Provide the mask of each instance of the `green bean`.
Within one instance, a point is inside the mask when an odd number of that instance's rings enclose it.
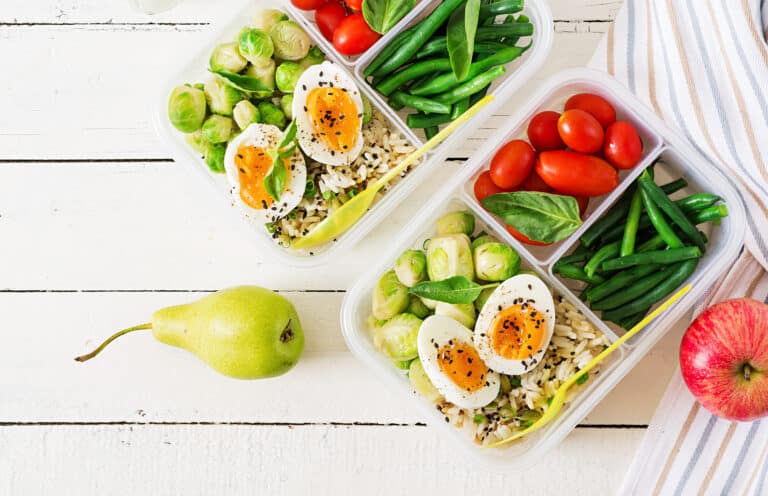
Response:
[[[517,13],[523,9],[523,0],[500,0],[489,4],[481,5],[479,13],[479,19],[482,21],[488,18],[492,18],[498,15]]]
[[[687,212],[700,211],[713,205],[720,201],[724,201],[722,197],[708,193],[697,193],[675,201],[676,204],[683,210]]]
[[[648,311],[651,308],[649,307],[633,315],[628,316],[621,319],[615,323],[626,330],[630,330],[643,320]]]
[[[602,276],[594,274],[593,275],[589,275],[580,267],[570,264],[563,264],[554,268],[555,271],[564,277],[571,279],[582,281],[592,284],[600,284],[606,281]]]
[[[435,101],[446,104],[452,104],[466,97],[470,96],[487,87],[498,77],[504,74],[507,70],[502,66],[498,66],[482,73],[470,80],[463,83],[449,91],[435,97]]]
[[[658,234],[644,242],[639,246],[637,247],[636,252],[640,253],[649,251],[660,250],[666,247],[667,244],[663,237]]]
[[[582,235],[580,239],[582,244],[587,247],[592,246],[601,236],[604,233],[623,220],[626,216],[629,210],[631,202],[631,196],[624,195],[608,212],[592,224]]]
[[[412,33],[417,26],[413,26],[405,30],[395,37],[392,40],[379,54],[374,61],[366,67],[363,73],[365,77],[369,77],[371,75],[386,61],[400,48],[405,41]]]
[[[477,29],[475,41],[496,41],[500,38],[512,36],[529,36],[533,34],[533,25],[530,23],[521,23],[517,22],[515,23],[488,26],[484,26]]]
[[[559,260],[555,264],[555,268],[559,265],[572,264],[587,261],[592,254],[592,252],[581,244],[569,255],[565,256]]]
[[[666,280],[644,295],[621,307],[609,311],[603,312],[602,317],[605,320],[615,321],[636,314],[644,309],[649,307],[656,303],[671,293],[691,275],[695,270],[698,264],[698,259],[690,259],[682,262],[671,267],[667,270],[668,276]]]
[[[694,214],[691,219],[696,225],[708,222],[714,222],[720,219],[728,216],[728,210],[726,205],[715,205],[707,208]]]
[[[470,106],[470,101],[469,96],[453,104],[450,116],[452,120],[456,119],[462,114],[468,110]]]
[[[404,108],[406,106],[405,105],[389,97],[388,101],[388,105],[394,110],[398,111]]]
[[[425,128],[424,129],[424,133],[427,140],[431,139],[433,137],[439,133],[439,128],[436,126],[430,126]]]
[[[604,261],[615,258],[615,257],[619,256],[621,243],[619,242],[615,242],[603,246],[591,257],[584,267],[585,272],[590,277],[594,275]]]
[[[494,54],[502,50],[510,47],[504,43],[498,42],[492,41],[494,42],[486,42],[476,43],[474,46],[474,54]]]
[[[624,231],[620,249],[620,256],[625,256],[633,254],[635,250],[635,244],[638,227],[638,224],[642,209],[643,203],[639,189],[634,192],[631,200],[626,222],[624,227]]]
[[[447,56],[447,38],[444,36],[439,36],[433,38],[423,45],[417,52],[415,56],[416,59],[422,59],[434,55]]]
[[[422,46],[447,20],[456,9],[462,4],[464,0],[444,0],[424,19],[417,24],[413,32],[406,38],[401,46],[392,54],[384,58],[385,61],[373,71],[365,75],[372,75],[379,77],[389,74],[396,70],[411,59]],[[372,64],[376,64],[382,56],[380,55],[375,58]]]
[[[393,92],[405,84],[427,74],[438,73],[451,69],[449,58],[439,58],[415,63],[400,71],[391,75],[383,80],[379,83],[374,85],[377,90],[384,95],[388,96]]]
[[[611,295],[631,284],[635,281],[658,270],[661,266],[657,265],[649,264],[634,267],[625,271],[620,272],[601,284],[587,290],[587,300],[591,302],[598,301]]]
[[[528,47],[506,47],[500,50],[488,57],[478,61],[474,62],[470,65],[468,77],[462,81],[469,80],[477,76],[487,69],[496,66],[506,64],[519,57]],[[451,71],[436,76],[423,84],[415,85],[408,90],[411,94],[422,96],[431,95],[447,91],[461,82],[456,77],[454,73]]]
[[[695,246],[663,250],[650,251],[635,254],[606,261],[602,263],[602,269],[606,271],[619,270],[638,265],[649,264],[670,264],[689,259],[698,258],[702,256],[701,250]]]
[[[688,186],[686,179],[682,177],[675,180],[660,186],[661,188],[668,196]]]
[[[442,125],[452,121],[451,115],[439,114],[432,114],[428,115],[421,113],[409,114],[406,118],[406,122],[408,127],[416,129]]]
[[[648,218],[650,222],[659,235],[663,238],[666,244],[671,248],[682,248],[684,244],[671,227],[666,220],[662,212],[652,199],[645,189],[641,188],[637,191],[642,195],[642,201],[645,206]]]
[[[663,191],[652,180],[646,170],[641,175],[638,180],[639,186],[645,190],[649,195],[652,201],[659,206],[662,211],[672,220],[672,222],[678,225],[686,236],[703,251],[705,248],[704,242],[694,224],[685,216],[680,207],[673,203]]]
[[[445,103],[439,102],[435,100],[409,94],[401,91],[397,91],[391,95],[390,100],[400,104],[426,113],[437,114],[451,114],[451,106]]]
[[[480,91],[470,96],[470,107],[471,107],[480,100],[485,97],[489,89],[487,86]]]
[[[643,295],[664,281],[668,276],[667,271],[659,270],[654,273],[648,275],[636,281],[630,286],[603,299],[592,303],[591,308],[594,310],[608,310],[613,309],[631,301]]]

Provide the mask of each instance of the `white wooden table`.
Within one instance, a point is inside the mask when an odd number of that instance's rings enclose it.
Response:
[[[406,403],[395,397],[346,350],[336,318],[344,292],[379,246],[397,233],[421,199],[432,193],[427,185],[342,262],[311,271],[293,271],[265,262],[249,241],[249,233],[215,193],[183,164],[174,163],[153,132],[150,119],[158,82],[167,76],[166,64],[194,47],[227,2],[192,0],[168,14],[152,19],[129,10],[126,0],[3,0],[0,5],[0,313],[3,322],[0,346],[0,494],[451,494],[496,492],[522,494],[609,494],[617,489],[675,364],[680,329],[673,331],[547,459],[525,474],[502,473],[471,466]],[[273,381],[239,382],[216,375],[189,354],[157,344],[149,334],[127,336],[94,361],[82,366],[71,359],[117,329],[145,321],[155,308],[197,298],[207,291],[242,283],[255,283],[284,292],[298,306],[307,335],[304,358],[291,373]],[[585,65],[620,5],[620,1],[552,0],[556,34],[553,51],[544,69],[518,95],[521,100],[542,79],[562,68]],[[513,100],[476,135],[481,139],[515,107]]]

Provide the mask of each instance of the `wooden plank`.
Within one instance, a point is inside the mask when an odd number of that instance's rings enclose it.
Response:
[[[154,426],[137,429],[132,426],[90,426],[59,428],[43,427],[0,428],[0,491],[4,494],[191,494],[301,494],[324,495],[347,494],[383,495],[398,494],[510,494],[563,494],[574,495],[615,494],[643,434],[642,430],[579,430],[537,464],[523,472],[480,465],[459,452],[430,429],[415,427],[348,427]]]
[[[343,293],[284,293],[296,304],[306,335],[306,353],[294,370],[278,378],[260,381],[236,381],[214,373],[188,352],[156,343],[149,332],[128,335],[115,342],[100,356],[84,364],[72,361],[73,357],[91,350],[115,330],[147,321],[156,308],[192,301],[204,295],[200,293],[0,293],[0,312],[7,330],[0,352],[0,390],[4,391],[0,405],[0,422],[205,422],[306,423],[329,422],[400,423],[413,424],[426,421],[412,405],[410,395],[399,395],[347,351],[337,321]],[[583,424],[647,424],[675,366],[681,328],[671,332],[593,412]]]
[[[152,123],[153,115],[158,105],[164,105],[163,87],[178,59],[195,50],[207,38],[204,26],[126,26],[78,25],[74,26],[0,26],[5,72],[27,76],[2,78],[0,86],[0,147],[0,160],[33,159],[128,159],[169,158],[169,150],[155,134]],[[535,90],[543,79],[564,68],[583,66],[588,60],[602,35],[598,33],[556,33],[554,48],[544,68],[509,101],[505,103],[495,119],[486,123],[474,136],[481,139],[488,135],[488,127],[495,127]],[[469,154],[476,144],[471,139],[462,153]],[[45,40],[45,43],[30,43],[30,39]],[[141,74],[141,77],[125,77],[129,74]]]

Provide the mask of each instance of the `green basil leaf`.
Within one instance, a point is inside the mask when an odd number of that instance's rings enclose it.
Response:
[[[263,84],[259,79],[252,77],[225,71],[210,71],[214,74],[222,78],[225,83],[241,91],[249,93],[259,93],[259,96],[263,98],[268,98],[272,96],[275,91]]]
[[[474,50],[474,44],[478,24],[481,0],[469,0],[454,12],[448,20],[446,38],[450,64],[454,74],[458,81],[464,81],[468,76]]]
[[[272,158],[272,166],[264,178],[264,185],[267,192],[275,201],[279,201],[284,188],[287,176],[287,169],[283,161],[288,158],[292,157],[296,149],[296,144],[295,142],[297,131],[296,121],[292,121],[286,128],[283,134],[283,138],[277,148],[268,150],[269,153]]]
[[[439,281],[425,281],[418,283],[409,289],[409,293],[421,297],[437,301],[454,304],[467,304],[472,303],[477,299],[484,288],[498,286],[498,284],[491,284],[482,286],[475,283],[464,276],[455,276]]]
[[[290,147],[292,145],[295,149],[295,142],[297,131],[297,125],[294,119],[286,128],[283,135],[283,139],[279,145],[280,150]]]
[[[393,28],[405,15],[413,9],[415,2],[414,0],[363,0],[362,7],[363,17],[370,28],[374,31],[383,35]]]
[[[522,191],[509,193],[500,193],[486,197],[482,202],[483,206],[491,212],[501,218],[508,224],[532,240],[549,243],[559,241],[566,238],[578,229],[582,224],[576,199],[571,196],[566,196],[539,192]]]

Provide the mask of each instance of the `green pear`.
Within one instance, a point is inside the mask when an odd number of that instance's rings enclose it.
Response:
[[[76,358],[77,361],[85,361],[95,356],[117,337],[139,330],[151,329],[154,337],[162,343],[182,348],[196,355],[214,369],[226,376],[241,379],[252,379],[272,377],[285,373],[295,365],[303,351],[304,336],[297,312],[290,301],[270,290],[254,286],[241,286],[216,292],[192,303],[168,307],[154,312],[151,323],[128,328],[113,335],[91,353]]]

